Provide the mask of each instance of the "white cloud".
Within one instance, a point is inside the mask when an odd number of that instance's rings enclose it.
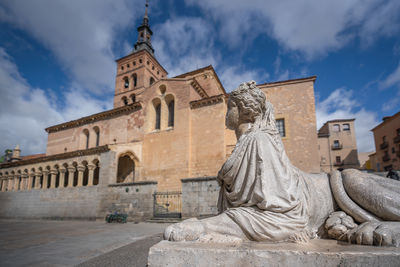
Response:
[[[400,2],[396,0],[361,0],[339,1],[302,0],[296,1],[286,0],[276,1],[254,0],[250,2],[238,0],[204,0],[200,2],[193,0],[185,0],[189,4],[198,6],[204,10],[204,14],[219,22],[219,34],[221,38],[227,45],[235,47],[245,46],[260,34],[267,34],[279,42],[283,49],[294,51],[299,51],[309,58],[314,58],[338,49],[342,47],[355,37],[360,37],[362,45],[369,44],[381,36],[393,36],[399,33],[400,14]]]
[[[396,69],[383,80],[380,84],[380,88],[382,89],[386,89],[394,86],[398,87],[396,88],[392,89],[397,91],[397,93],[393,93],[391,98],[382,105],[382,111],[387,112],[398,112],[398,108],[400,105],[400,62]]]
[[[358,151],[361,152],[369,152],[375,150],[375,146],[372,132],[370,130],[374,127],[379,124],[376,113],[374,112],[368,111],[364,108],[354,99],[352,91],[341,88],[334,90],[325,100],[317,103],[316,110],[317,124],[318,130],[327,120],[340,119],[348,119],[355,118],[355,127]]]
[[[155,51],[155,55],[160,62],[168,71],[171,77],[209,65],[217,66],[220,59],[220,55],[214,47],[214,40],[212,31],[212,27],[208,22],[201,18],[191,17],[181,17],[169,20],[164,23],[154,27],[154,31],[158,33],[153,38],[153,44]]]
[[[45,91],[39,88],[32,88],[20,74],[16,65],[4,49],[0,47],[0,93],[2,97],[0,99],[0,154],[7,148],[13,148],[19,143],[23,155],[45,152],[47,140],[47,133],[43,130],[47,127],[84,116],[110,108],[109,101],[105,102],[96,100],[91,96],[87,94],[82,94],[80,90],[71,89],[66,91],[63,96],[66,108],[62,109],[56,106],[54,96],[46,95]]]
[[[246,82],[251,80],[255,80],[257,84],[265,83],[269,77],[269,74],[260,70],[246,70],[242,69],[239,67],[234,66],[232,67],[224,68],[220,76],[221,81],[223,84],[227,92],[230,92],[239,86],[241,83]]]
[[[32,35],[36,40],[47,47],[56,57],[63,68],[72,80],[88,90],[98,94],[111,91],[113,87],[115,74],[115,63],[116,55],[112,52],[113,45],[117,39],[117,35],[121,29],[131,24],[138,10],[131,7],[139,1],[143,5],[142,1],[112,0],[59,1],[47,0],[28,1],[3,1],[0,5],[0,21],[11,23]],[[140,15],[144,9],[139,9]]]

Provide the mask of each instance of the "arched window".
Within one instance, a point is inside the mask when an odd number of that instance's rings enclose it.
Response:
[[[135,176],[135,163],[130,155],[124,155],[120,157],[119,156],[118,163],[117,182],[117,183],[121,183],[134,182]]]
[[[123,97],[122,98],[122,102],[125,104],[123,105],[128,105],[128,100],[126,96],[125,96]]]
[[[84,128],[83,133],[84,134],[86,138],[84,139],[86,139],[85,142],[85,148],[88,149],[89,147],[89,132],[86,128],[85,130]]]
[[[174,100],[171,100],[168,104],[168,127],[173,127],[174,125]]]
[[[136,98],[135,94],[132,94],[130,97],[132,101],[132,103],[135,103],[136,102]]]
[[[152,85],[155,81],[155,80],[152,76],[150,79],[150,85]]]
[[[99,145],[100,137],[100,133],[98,125],[97,127],[96,125],[93,129],[95,133],[96,137],[96,141],[95,146],[98,147]]]
[[[132,76],[133,82],[133,86],[136,87],[137,85],[137,75],[135,72]]]
[[[125,89],[129,88],[129,79],[126,77],[124,77],[124,87]]]
[[[158,103],[155,107],[155,115],[156,113],[155,120],[155,129],[160,129],[161,119],[161,103]]]

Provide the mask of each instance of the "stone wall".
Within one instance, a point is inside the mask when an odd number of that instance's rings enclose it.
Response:
[[[205,217],[218,214],[217,204],[220,187],[217,182],[215,177],[198,177],[194,178],[181,179],[182,185],[182,218],[199,217]]]
[[[46,189],[26,191],[4,192],[0,193],[0,218],[41,219],[72,219],[93,220],[98,219],[103,220],[108,213],[119,212],[128,213],[128,221],[141,221],[152,217],[152,211],[153,195],[157,186],[157,182],[146,182],[144,183],[133,183],[114,186],[113,185],[107,186],[83,187]]]

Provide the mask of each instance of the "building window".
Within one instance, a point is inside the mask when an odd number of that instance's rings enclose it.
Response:
[[[281,137],[285,137],[286,136],[285,127],[285,123],[284,119],[276,119],[276,125]]]
[[[158,130],[160,129],[161,117],[161,105],[160,103],[155,106],[156,117],[155,124],[155,129]]]
[[[99,127],[95,126],[93,129],[95,133],[96,137],[96,141],[95,146],[97,147],[99,146],[100,134]]]
[[[340,125],[338,124],[334,124],[333,127],[333,131],[336,132],[340,132]]]
[[[132,94],[130,97],[132,101],[132,103],[135,103],[136,102],[136,98],[135,94]]]
[[[396,152],[394,147],[392,147],[392,154],[396,154],[394,153]]]
[[[397,132],[397,136],[400,136],[400,128],[399,128],[395,131]]]
[[[336,156],[336,163],[341,163],[341,157],[340,156]]]
[[[129,80],[126,76],[124,79],[124,87],[125,89],[129,88]]]
[[[137,75],[135,72],[132,76],[133,82],[133,86],[136,87],[137,85]]]
[[[333,143],[334,148],[339,148],[340,144],[339,140],[334,140],[334,145]]]
[[[343,131],[350,131],[350,125],[348,124],[343,124]]]
[[[85,148],[88,149],[89,147],[89,132],[86,128],[85,130],[84,128],[83,133],[85,137]]]
[[[124,104],[124,105],[128,105],[128,100],[126,96],[125,95],[122,99],[122,100]]]
[[[150,85],[152,85],[155,81],[153,77],[151,77],[150,80]]]
[[[174,125],[174,100],[171,100],[168,105],[168,127],[173,127]]]
[[[386,142],[387,138],[386,140],[386,136],[383,136],[382,139],[383,142]]]

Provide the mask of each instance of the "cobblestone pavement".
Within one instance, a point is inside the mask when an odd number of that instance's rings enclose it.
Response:
[[[101,255],[111,252],[108,255],[112,256],[114,251],[119,255],[129,257],[141,255],[142,260],[148,256],[140,254],[146,253],[146,247],[151,245],[161,239],[161,234],[168,224],[154,223],[144,223],[108,224],[104,222],[74,221],[38,221],[16,220],[0,220],[0,266],[73,266],[82,263],[98,263],[91,266],[98,266],[102,259]],[[129,249],[138,249],[138,251],[132,253],[128,253]],[[123,263],[122,256],[120,257],[114,257]],[[117,266],[127,266],[123,264]],[[142,243],[147,246],[141,246]]]

